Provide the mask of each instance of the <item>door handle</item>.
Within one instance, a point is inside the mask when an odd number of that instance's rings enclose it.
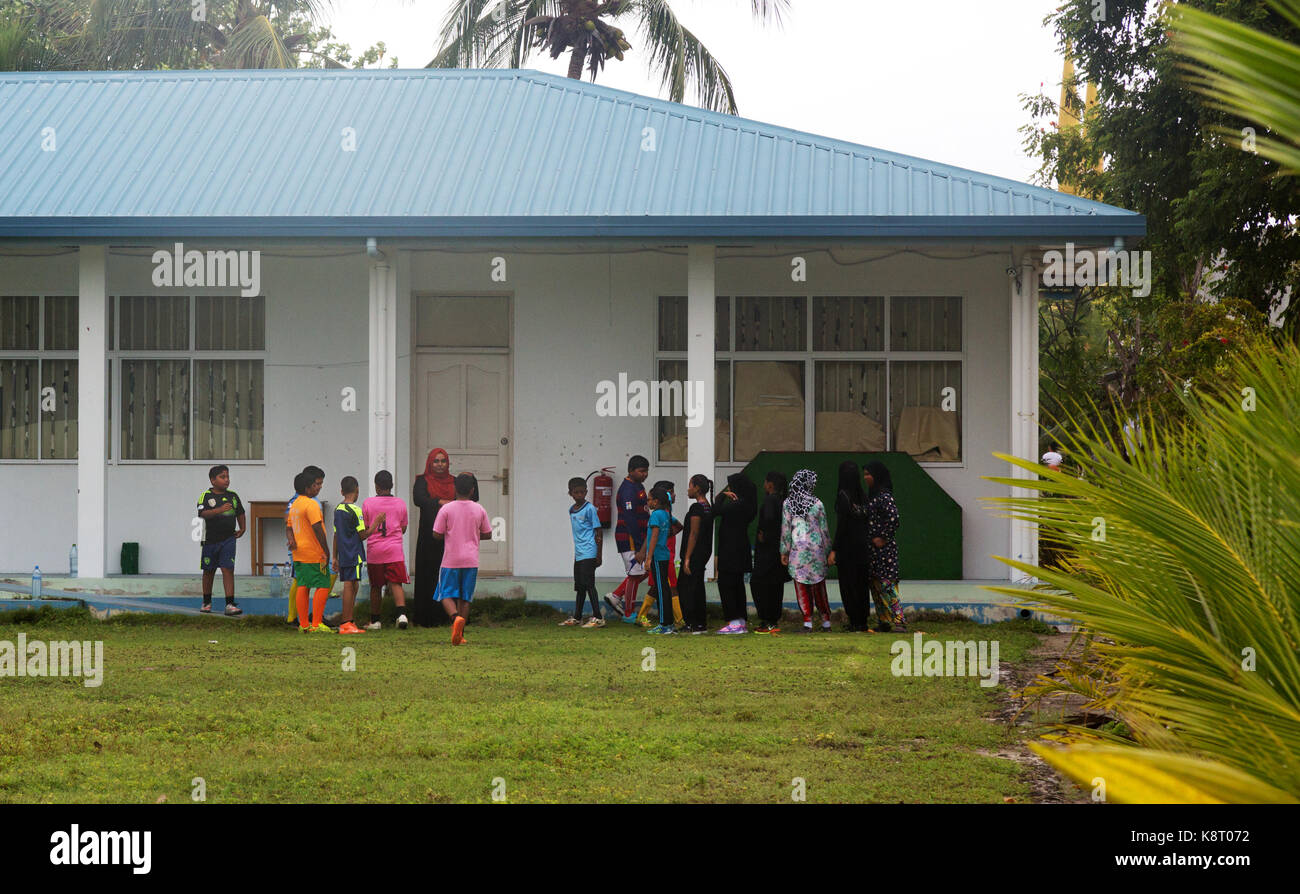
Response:
[[[509,473],[509,467],[504,467],[502,477],[501,475],[502,485],[502,496],[509,496],[509,482],[510,478]]]

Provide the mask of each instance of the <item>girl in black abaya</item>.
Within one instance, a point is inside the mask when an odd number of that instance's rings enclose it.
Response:
[[[840,464],[835,510],[835,530],[828,564],[837,566],[841,598],[847,618],[848,629],[852,631],[869,631],[871,565],[873,548],[868,523],[867,502],[858,465],[852,461],[845,461]]]
[[[759,510],[757,536],[754,552],[754,565],[751,575],[751,590],[758,619],[754,634],[779,634],[784,600],[784,584],[791,579],[787,568],[780,560],[780,540],[783,504],[787,494],[787,481],[785,475],[775,470],[767,473],[764,483],[765,496]]]
[[[719,593],[728,623],[717,632],[723,634],[738,634],[747,632],[747,603],[743,575],[752,570],[753,558],[747,528],[757,514],[757,489],[742,471],[728,476],[727,487],[715,502],[714,515],[720,519],[717,541],[716,559]]]

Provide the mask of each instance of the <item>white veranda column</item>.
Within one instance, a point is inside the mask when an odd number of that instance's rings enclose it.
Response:
[[[687,380],[693,401],[688,409],[699,414],[692,421],[688,416],[687,439],[687,475],[703,474],[714,480],[716,379],[715,372],[715,262],[716,246],[691,244],[688,249],[687,292]],[[678,484],[680,495],[685,493],[686,483]]]
[[[106,409],[107,245],[81,245],[79,249],[78,362],[78,388],[77,519],[76,540],[78,551],[79,577],[102,578],[106,573]]]
[[[370,259],[368,383],[368,432],[369,482],[362,487],[373,489],[373,477],[380,469],[387,469],[398,476],[396,468],[396,421],[394,413],[396,402],[396,276],[387,259]]]
[[[1038,318],[1038,292],[1037,271],[1032,259],[1026,254],[1017,268],[1019,285],[1013,277],[1010,288],[1011,390],[1010,451],[1012,455],[1033,461],[1038,460],[1039,412],[1038,388],[1039,366]],[[1038,534],[1036,524],[1011,520],[1011,557],[1019,561],[1036,565],[1038,560]],[[1012,466],[1012,478],[1030,479],[1034,473]],[[1020,488],[1011,488],[1012,497],[1033,496],[1037,491]],[[1010,579],[1017,581],[1029,581],[1032,577],[1014,569]]]

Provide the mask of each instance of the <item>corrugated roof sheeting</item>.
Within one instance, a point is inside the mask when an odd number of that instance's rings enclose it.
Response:
[[[829,217],[834,218],[1121,217],[1129,230],[1140,217],[1122,209],[1005,179],[531,71],[294,71],[0,73],[0,219],[115,218],[600,218]]]

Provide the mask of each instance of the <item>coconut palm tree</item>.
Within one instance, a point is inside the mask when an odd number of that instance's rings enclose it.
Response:
[[[1039,491],[1037,496],[997,500],[1013,517],[1040,523],[1064,549],[1066,560],[1043,568],[1003,559],[1045,582],[1039,590],[994,589],[1032,600],[1047,612],[1074,620],[1089,646],[1082,657],[1066,664],[1055,682],[1043,678],[1037,692],[1083,695],[1093,722],[1059,724],[1054,737],[1065,747],[1033,746],[1046,760],[1084,786],[1104,786],[1106,800],[1123,802],[1300,802],[1300,457],[1296,450],[1295,420],[1300,417],[1300,347],[1288,346],[1243,356],[1219,384],[1185,397],[1187,418],[1163,424],[1147,415],[1137,443],[1072,422],[1064,426],[1066,452],[1083,474],[1047,471],[1027,461],[998,456],[1037,475],[1034,480],[994,478],[1000,483]]]
[[[1245,125],[1272,131],[1251,143],[1241,131],[1227,134],[1246,148],[1281,164],[1290,174],[1300,174],[1300,45],[1182,4],[1169,8],[1175,46],[1191,60],[1185,66],[1191,84],[1217,108],[1240,117]],[[1267,0],[1270,7],[1295,27],[1300,29],[1300,0]]]
[[[579,79],[585,68],[593,81],[609,59],[622,60],[633,47],[625,31],[613,23],[621,20],[635,30],[646,49],[645,63],[652,74],[658,75],[671,101],[682,102],[690,89],[701,107],[737,114],[732,82],[721,64],[695,34],[681,24],[668,0],[456,0],[446,17],[440,37],[442,48],[428,67],[455,68],[521,68],[532,52],[547,52],[553,59],[569,53],[568,77]],[[778,24],[789,9],[791,0],[749,0],[753,17],[764,24]]]

